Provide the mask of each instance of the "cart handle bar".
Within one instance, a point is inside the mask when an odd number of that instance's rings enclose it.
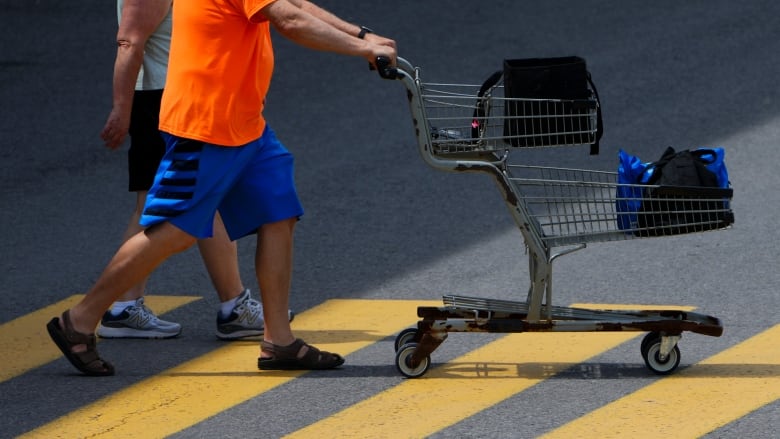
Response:
[[[375,66],[381,78],[392,80],[399,79],[403,76],[399,72],[398,68],[391,66],[391,61],[388,57],[382,56],[377,56],[375,62]]]

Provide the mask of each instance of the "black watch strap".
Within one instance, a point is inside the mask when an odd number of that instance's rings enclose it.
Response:
[[[366,34],[371,33],[373,33],[373,30],[364,26],[360,26],[360,31],[357,36],[360,39],[364,39]]]

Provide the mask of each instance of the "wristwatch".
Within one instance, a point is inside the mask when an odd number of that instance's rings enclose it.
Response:
[[[364,26],[360,26],[360,31],[357,36],[360,39],[364,39],[366,34],[371,33],[373,33],[373,30]]]

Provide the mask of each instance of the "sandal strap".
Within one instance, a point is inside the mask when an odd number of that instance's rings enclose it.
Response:
[[[83,352],[78,353],[78,357],[85,365],[91,368],[98,368],[103,367],[106,365],[105,361],[100,358],[96,350],[88,350]]]
[[[266,341],[261,341],[261,351],[269,355],[275,360],[293,360],[310,369],[326,369],[336,367],[343,364],[344,360],[340,355],[321,350],[307,343],[301,339],[296,339],[294,342],[286,346],[275,345]],[[306,353],[299,357],[300,351],[305,347],[307,348]]]
[[[329,353],[331,352],[322,351],[315,347],[307,344],[308,348],[307,352],[299,359],[306,364],[316,364],[331,361],[334,359],[334,354]]]
[[[74,329],[69,314],[69,310],[66,310],[62,315],[63,327],[64,325],[63,334],[71,345],[78,345],[82,344],[87,346],[87,351],[94,351],[97,343],[95,334],[86,334],[78,332]]]
[[[289,345],[285,346],[276,345],[265,340],[261,341],[261,350],[275,358],[282,359],[296,359],[302,347],[308,345],[301,339],[299,338]]]
[[[72,362],[75,361],[79,362],[83,366],[77,368],[88,374],[99,375],[114,375],[114,370],[113,365],[100,357],[97,351],[97,340],[95,334],[86,334],[76,331],[73,327],[68,309],[62,315],[63,328],[61,332],[68,344],[68,349],[72,349],[73,346],[80,345],[86,345],[85,351],[76,352],[70,351],[68,355]]]

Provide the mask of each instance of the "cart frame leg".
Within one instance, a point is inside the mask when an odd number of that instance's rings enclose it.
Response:
[[[448,336],[447,330],[434,330],[432,321],[424,320],[418,322],[418,334],[415,340],[418,344],[413,353],[410,355],[408,363],[411,368],[415,368],[444,342]]]
[[[661,361],[665,361],[671,352],[677,344],[681,338],[681,335],[662,335],[661,340],[661,345],[659,351],[659,356]]]

